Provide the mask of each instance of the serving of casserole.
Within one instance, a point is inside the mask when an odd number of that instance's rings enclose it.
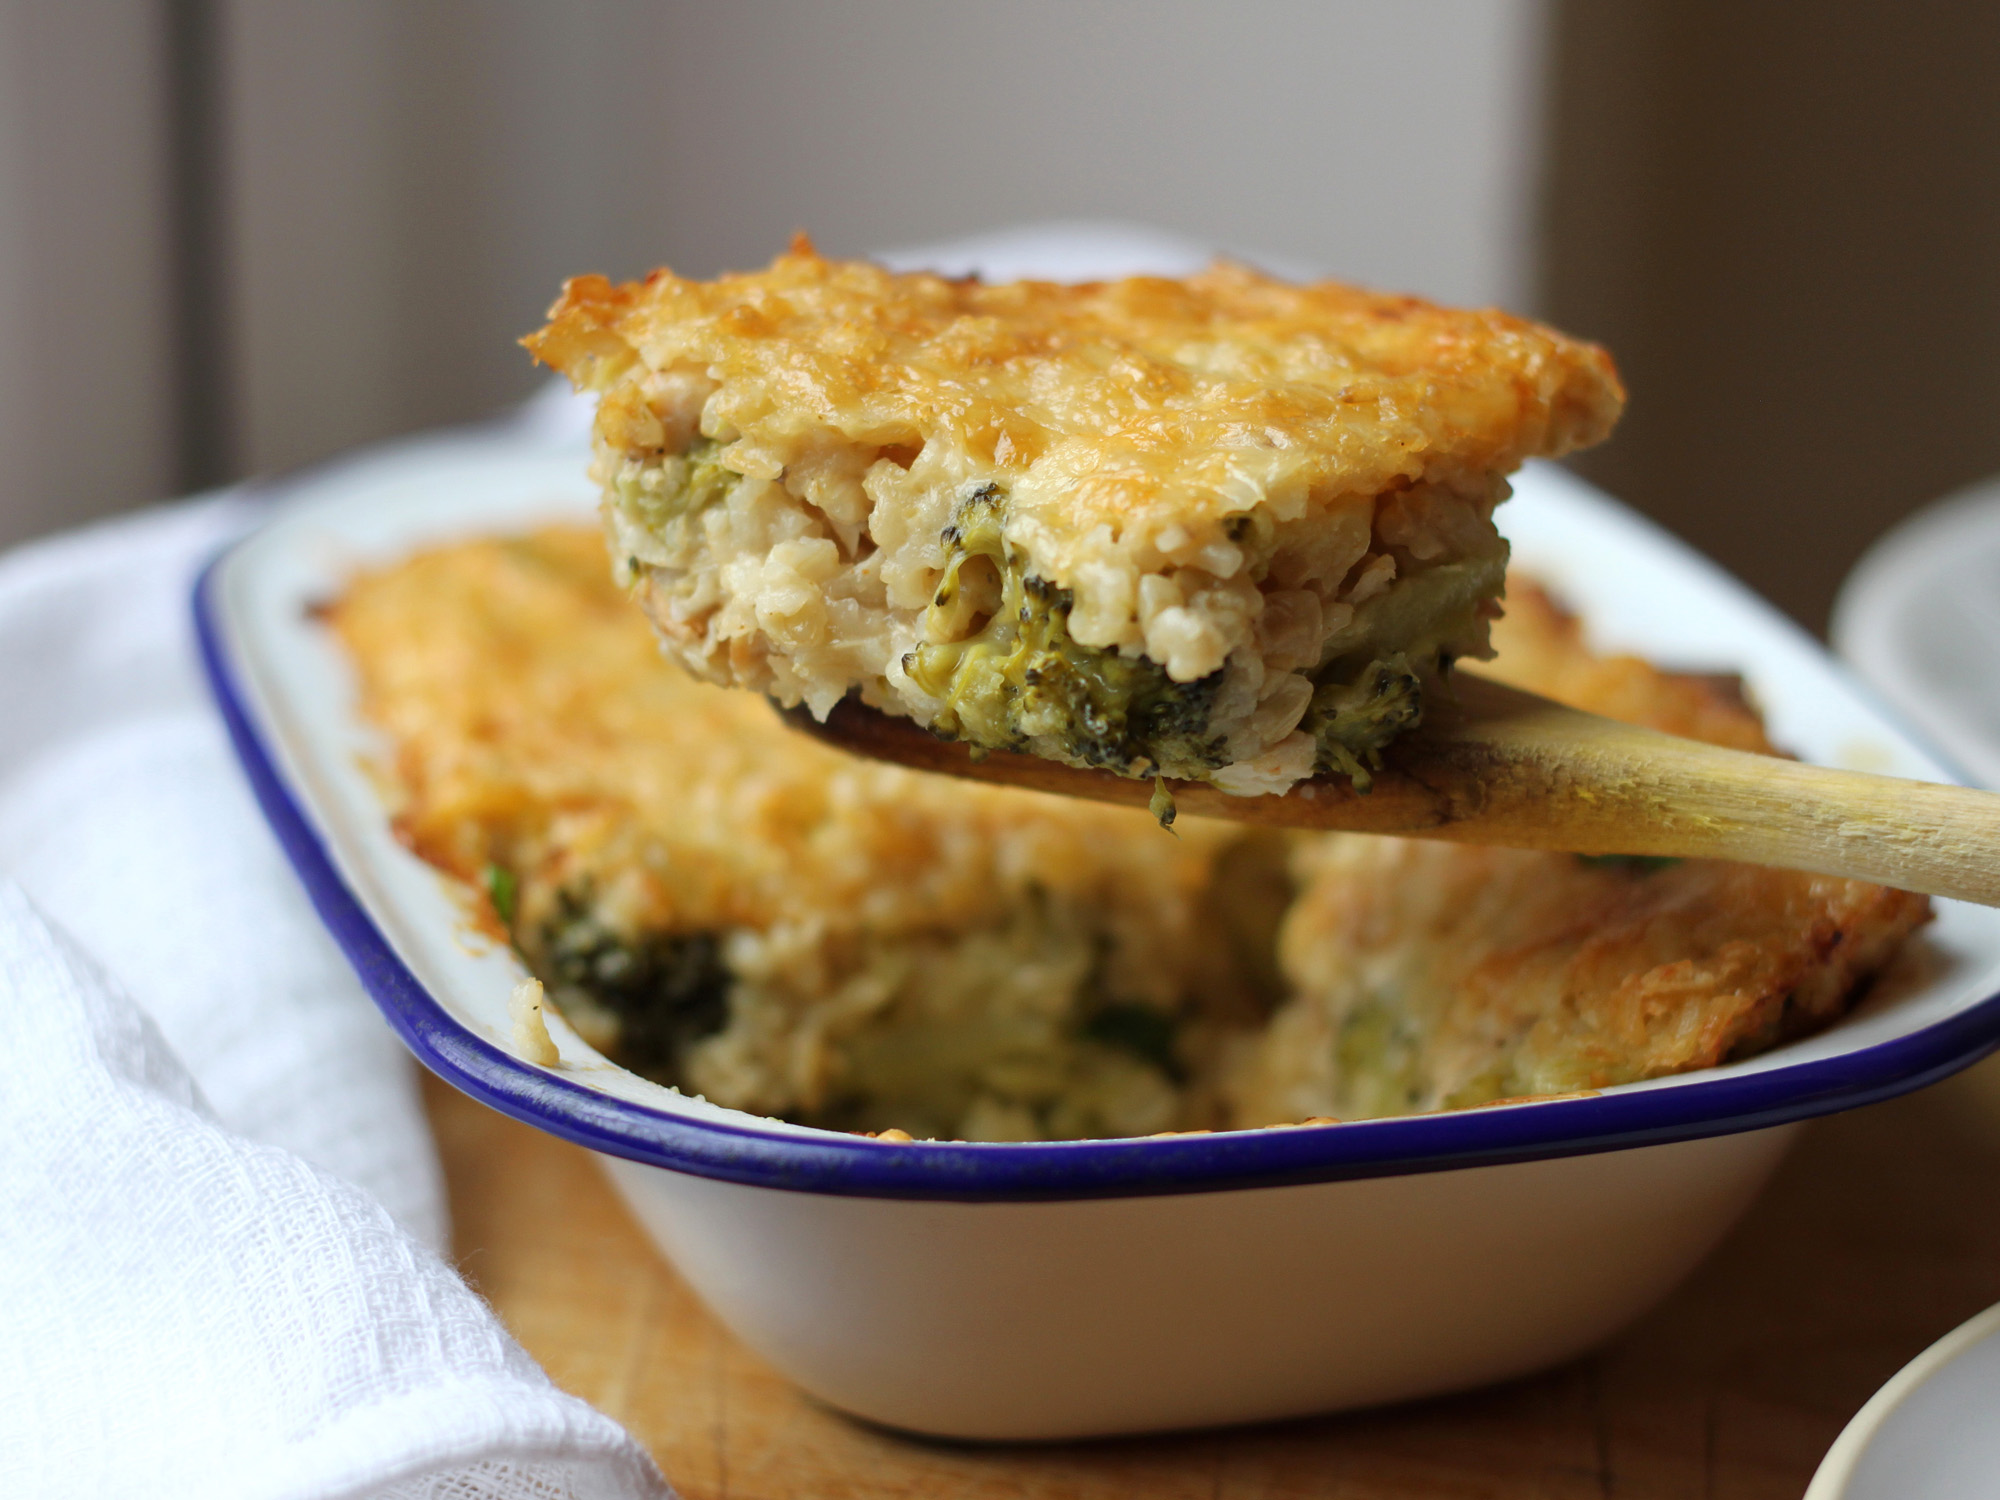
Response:
[[[1527,320],[1325,283],[1299,286],[1226,262],[1188,276],[994,284],[823,258],[803,238],[764,270],[697,282],[660,270],[633,284],[576,277],[529,348],[599,398],[594,462],[615,564],[675,656],[696,675],[825,713],[847,693],[950,737],[1131,775],[1204,780],[1241,795],[1281,791],[1317,770],[1366,780],[1383,745],[1421,719],[1425,695],[1456,658],[1485,656],[1507,556],[1492,514],[1520,462],[1597,443],[1615,423],[1624,393],[1603,350]]]

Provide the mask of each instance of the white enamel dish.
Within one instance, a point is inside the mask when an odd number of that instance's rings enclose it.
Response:
[[[1685,1275],[1751,1200],[1802,1119],[1919,1087],[1976,1059],[2000,1039],[2000,912],[1944,902],[1912,969],[1835,1028],[1747,1062],[1586,1097],[1361,1124],[1155,1139],[1026,1145],[892,1144],[760,1119],[675,1094],[613,1068],[556,1020],[561,1065],[544,1070],[508,1051],[507,995],[521,972],[512,954],[469,937],[461,897],[394,840],[365,761],[382,747],[356,718],[348,669],[312,612],[354,569],[439,541],[590,512],[581,450],[520,430],[401,445],[279,487],[269,525],[218,560],[199,586],[195,607],[207,666],[249,779],[320,912],[389,1020],[427,1067],[495,1108],[598,1151],[633,1210],[696,1290],[757,1353],[813,1394],[870,1420],[966,1438],[1051,1438],[1267,1419],[1410,1397],[1512,1376],[1574,1356],[1615,1332]],[[1948,779],[1803,633],[1676,541],[1552,466],[1526,472],[1501,517],[1520,561],[1584,613],[1596,642],[1693,669],[1742,671],[1781,741],[1814,760]]]

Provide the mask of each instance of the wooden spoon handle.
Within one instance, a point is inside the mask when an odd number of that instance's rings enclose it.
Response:
[[[1180,813],[1281,827],[1377,833],[1580,853],[1719,858],[1863,879],[1898,888],[2000,907],[2000,794],[1823,768],[1718,747],[1604,719],[1462,672],[1454,676],[1456,702],[1434,704],[1423,726],[1391,746],[1371,791],[1359,794],[1344,778],[1314,778],[1280,796],[1236,797],[1196,781],[1169,783]],[[975,759],[967,746],[936,740],[913,724],[844,702],[822,726],[795,712],[792,722],[844,748],[921,769],[1031,789],[1144,807],[1153,793],[1151,783],[1000,751]]]
[[[1445,816],[1422,836],[1573,852],[1719,858],[1857,878],[1908,890],[2000,906],[2000,794],[1833,769],[1717,747],[1599,718],[1461,673],[1459,710],[1414,735],[1396,770],[1448,803]]]

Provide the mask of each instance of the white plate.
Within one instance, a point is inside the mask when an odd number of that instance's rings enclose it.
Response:
[[[1983,785],[2000,787],[2000,479],[1952,495],[1901,523],[1873,546],[1844,583],[1833,614],[1832,636],[1838,650],[1882,696]]]
[[[1841,1433],[1816,1473],[1804,1500],[1953,1500],[2000,1495],[2000,1305],[1966,1322],[1923,1352],[1878,1391]]]

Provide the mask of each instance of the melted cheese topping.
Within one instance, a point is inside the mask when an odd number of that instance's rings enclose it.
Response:
[[[729,443],[723,461],[736,472],[773,478],[798,463],[803,435],[816,431],[909,461],[940,446],[957,481],[999,482],[1051,562],[1096,528],[1182,529],[1162,549],[1216,548],[1209,571],[1231,573],[1221,522],[1265,503],[1280,523],[1326,505],[1429,481],[1460,483],[1601,440],[1618,416],[1624,393],[1603,350],[1501,311],[1460,311],[1329,282],[1297,287],[1229,263],[1181,280],[1147,277],[1073,286],[1034,282],[995,285],[823,259],[802,241],[765,270],[701,283],[656,270],[641,283],[615,285],[597,275],[573,279],[529,348],[584,387],[625,392],[600,418],[600,442],[623,452],[673,451],[693,434],[671,431],[675,402],[700,393],[700,432]]]

